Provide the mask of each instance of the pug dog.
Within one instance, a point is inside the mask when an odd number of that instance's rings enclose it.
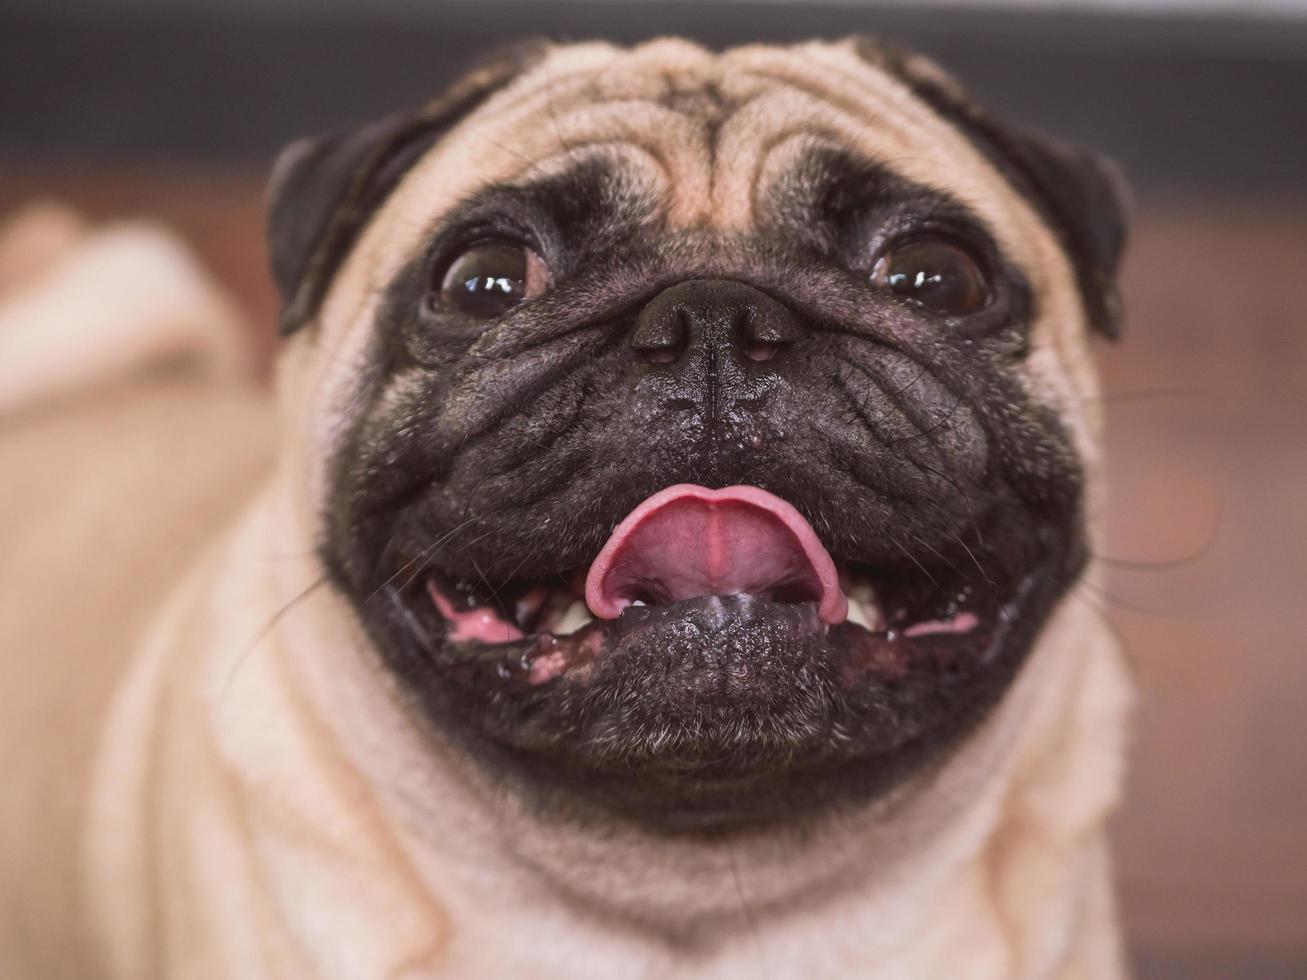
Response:
[[[119,480],[74,466],[17,520],[48,527],[33,550],[62,559],[58,577],[30,581],[48,609],[11,648],[50,703],[5,749],[32,771],[78,773],[78,788],[8,821],[5,893],[30,895],[10,940],[74,977],[610,977],[1109,978],[1123,975],[1103,825],[1117,798],[1130,686],[1116,644],[1081,589],[1092,580],[1102,432],[1091,342],[1119,330],[1115,276],[1124,236],[1122,183],[1102,158],[996,122],[933,63],[873,39],[709,51],[690,43],[525,45],[488,61],[422,110],[286,150],[271,179],[269,233],[273,273],[285,299],[275,418],[253,396],[174,388],[113,395],[168,450]],[[188,541],[139,535],[103,548],[110,515],[168,515]],[[120,494],[93,507],[60,504],[90,482]],[[84,643],[58,648],[47,637],[80,624]],[[87,456],[119,460],[101,440]]]

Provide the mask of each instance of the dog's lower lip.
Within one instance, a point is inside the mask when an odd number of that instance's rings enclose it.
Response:
[[[1004,604],[996,620],[983,620],[975,613],[965,609],[949,619],[884,624],[874,629],[849,621],[833,626],[821,619],[816,601],[778,603],[750,595],[705,596],[664,605],[631,604],[615,620],[592,619],[569,632],[524,631],[501,621],[502,639],[470,639],[459,635],[467,616],[478,612],[445,615],[450,606],[433,580],[428,587],[447,625],[451,651],[444,659],[450,667],[477,670],[491,668],[500,680],[538,686],[564,678],[584,682],[588,670],[634,631],[676,623],[708,636],[724,628],[741,609],[784,610],[785,627],[822,638],[843,654],[845,679],[852,684],[865,671],[891,676],[901,673],[915,650],[934,655],[981,645],[988,650],[997,632],[995,628],[1015,616],[1015,603]]]
[[[839,575],[847,593],[848,617],[842,624],[830,624],[822,614],[817,600],[742,593],[735,596],[702,595],[688,600],[648,602],[638,599],[625,606],[617,617],[602,619],[593,615],[578,594],[576,585],[556,587],[537,585],[507,593],[495,592],[483,604],[445,585],[435,574],[427,579],[426,590],[446,628],[446,639],[456,645],[497,646],[545,636],[559,641],[605,621],[622,627],[648,619],[653,610],[667,610],[674,617],[677,610],[712,609],[720,615],[722,599],[739,597],[753,602],[766,601],[816,610],[823,635],[834,625],[846,625],[856,632],[893,639],[968,634],[984,624],[984,614],[963,604],[975,598],[968,587],[944,613],[912,617],[904,607],[889,615],[882,611],[870,584],[842,568]],[[572,575],[573,584],[580,575]]]

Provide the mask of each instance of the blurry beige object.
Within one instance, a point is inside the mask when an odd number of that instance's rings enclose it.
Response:
[[[258,481],[270,458],[272,426],[266,393],[253,384],[232,383],[247,359],[248,334],[234,308],[178,238],[159,226],[133,223],[94,229],[66,206],[39,203],[0,226],[0,597],[0,842],[0,978],[93,977],[101,956],[86,944],[78,841],[95,732],[118,677],[161,597]],[[75,580],[75,592],[59,586]]]
[[[92,384],[106,384],[148,364],[193,359],[209,372],[228,377],[246,372],[252,355],[235,305],[199,265],[187,247],[166,228],[145,222],[119,223],[90,229],[76,213],[59,204],[39,202],[0,225],[0,414]]]
[[[0,227],[0,299],[36,281],[73,247],[88,232],[87,223],[76,211],[58,201],[39,201],[29,205]]]

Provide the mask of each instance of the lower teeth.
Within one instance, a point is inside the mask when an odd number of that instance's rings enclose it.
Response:
[[[523,601],[533,600],[532,608],[547,604],[553,608],[544,612],[542,630],[557,636],[565,636],[576,632],[593,623],[594,618],[585,602],[580,599],[574,599],[560,612],[561,600],[566,601],[565,595],[554,594],[555,598],[549,599],[536,595],[534,590]],[[884,628],[885,624],[873,588],[866,579],[858,579],[851,583],[846,591],[848,602],[847,622],[851,623],[873,632]],[[521,619],[529,620],[531,611],[523,608]],[[640,606],[646,605],[643,601],[637,600],[631,605]]]
[[[560,619],[549,627],[549,632],[558,635],[564,635],[572,633],[588,625],[593,619],[588,608],[582,600],[576,600],[569,605]]]

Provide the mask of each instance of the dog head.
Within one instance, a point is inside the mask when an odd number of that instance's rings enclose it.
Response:
[[[485,65],[424,110],[288,150],[273,181],[270,243],[301,379],[288,393],[308,435],[307,492],[321,519],[317,547],[334,586],[348,599],[378,656],[432,730],[546,819],[619,822],[672,835],[720,834],[857,808],[943,763],[1006,694],[1046,621],[1086,565],[1086,498],[1097,434],[1087,336],[1117,330],[1114,275],[1123,235],[1118,181],[1098,158],[995,123],[930,63],[870,41],[709,51],[664,40],[636,48],[527,46]]]

